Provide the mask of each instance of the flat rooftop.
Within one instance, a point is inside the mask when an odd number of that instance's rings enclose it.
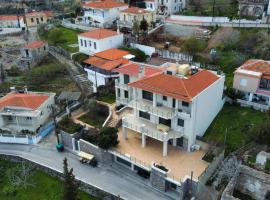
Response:
[[[182,150],[179,148],[168,145],[168,156],[164,157],[162,156],[163,143],[148,137],[146,142],[146,146],[144,149],[141,144],[141,134],[128,129],[127,130],[127,139],[123,141],[122,134],[122,129],[120,128],[118,133],[118,137],[119,143],[115,149],[123,154],[128,154],[134,159],[141,163],[150,167],[153,162],[163,165],[171,170],[168,175],[170,177],[177,181],[182,181],[185,176],[190,176],[193,170],[193,176],[196,180],[201,175],[208,166],[207,162],[202,160],[203,155],[204,157],[205,152],[201,150],[193,152],[189,152]]]

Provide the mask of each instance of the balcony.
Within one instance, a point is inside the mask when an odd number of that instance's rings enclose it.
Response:
[[[159,106],[155,107],[153,106],[153,102],[141,99],[140,100],[132,101],[128,105],[134,109],[137,109],[142,111],[147,112],[154,115],[161,117],[165,119],[171,119],[175,117],[176,115],[177,114],[175,109],[174,108],[170,108],[165,106]]]
[[[116,79],[115,82],[115,87],[118,88],[126,90],[128,90],[128,85],[126,84],[120,83],[118,79]]]
[[[133,23],[129,21],[119,20],[118,19],[117,24],[119,27],[126,27],[132,29],[133,25]]]
[[[128,105],[128,103],[132,100],[125,98],[116,97],[116,102],[123,105]]]
[[[170,130],[167,132],[163,132],[158,129],[157,128],[157,124],[152,123],[149,121],[138,118],[131,114],[127,114],[122,120],[123,126],[136,132],[142,133],[150,137],[160,141],[166,141],[170,139],[183,137],[184,133],[183,135],[184,130],[181,132]]]

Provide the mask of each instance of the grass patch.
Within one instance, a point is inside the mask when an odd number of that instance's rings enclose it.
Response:
[[[207,130],[204,137],[208,141],[212,141],[223,144],[226,143],[226,151],[229,152],[233,151],[239,148],[247,143],[248,132],[254,127],[259,124],[263,123],[265,121],[266,117],[265,113],[260,112],[249,108],[245,108],[235,105],[225,104],[223,108]],[[226,142],[224,141],[226,137]]]
[[[108,116],[102,115],[97,115],[93,113],[91,111],[87,113],[79,118],[79,120],[83,121],[83,122],[95,127],[100,128],[101,128],[107,117]]]
[[[1,171],[2,171],[1,177],[0,190],[0,199],[5,200],[27,200],[31,199],[36,200],[62,200],[63,182],[55,177],[50,176],[45,173],[41,171],[37,170],[32,171],[29,181],[32,185],[24,189],[21,187],[15,189],[13,193],[6,194],[7,188],[14,188],[10,183],[6,173],[8,170],[18,166],[18,164],[3,160],[0,159],[0,166],[2,167]],[[84,192],[80,191],[79,196],[81,200],[93,200],[97,199]]]
[[[115,95],[109,95],[105,96],[102,96],[98,97],[98,100],[104,102],[111,104],[115,103],[115,97],[116,99]]]

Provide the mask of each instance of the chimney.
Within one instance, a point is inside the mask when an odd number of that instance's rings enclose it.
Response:
[[[139,78],[143,78],[145,75],[145,66],[144,65],[140,65],[139,74]]]

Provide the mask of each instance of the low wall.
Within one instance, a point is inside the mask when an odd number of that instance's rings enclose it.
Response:
[[[113,155],[107,151],[100,148],[84,140],[80,139],[79,142],[79,147],[80,151],[82,151],[88,153],[93,154],[99,162],[106,164],[109,164],[113,162]]]
[[[63,20],[61,25],[67,28],[72,28],[70,29],[79,30],[77,29],[84,31],[89,31],[97,28],[86,26],[75,24],[73,24],[67,21]]]
[[[73,150],[73,136],[75,135],[71,134],[70,134],[62,130],[60,130],[61,142],[64,146],[72,150]]]
[[[144,52],[146,55],[151,56],[154,52],[155,54],[156,49],[153,47],[139,44],[133,43],[130,44],[132,48],[137,48]]]
[[[53,168],[43,165],[40,164],[30,160],[23,158],[19,156],[12,155],[8,155],[0,154],[0,158],[1,158],[15,162],[21,162],[23,161],[35,166],[35,168],[44,172],[51,176],[56,177],[60,179],[63,179],[63,175],[62,171],[57,170]],[[96,186],[86,183],[81,180],[76,178],[76,179],[80,184],[80,189],[84,191],[93,196],[103,199],[118,200],[119,200],[123,199],[102,189]]]

